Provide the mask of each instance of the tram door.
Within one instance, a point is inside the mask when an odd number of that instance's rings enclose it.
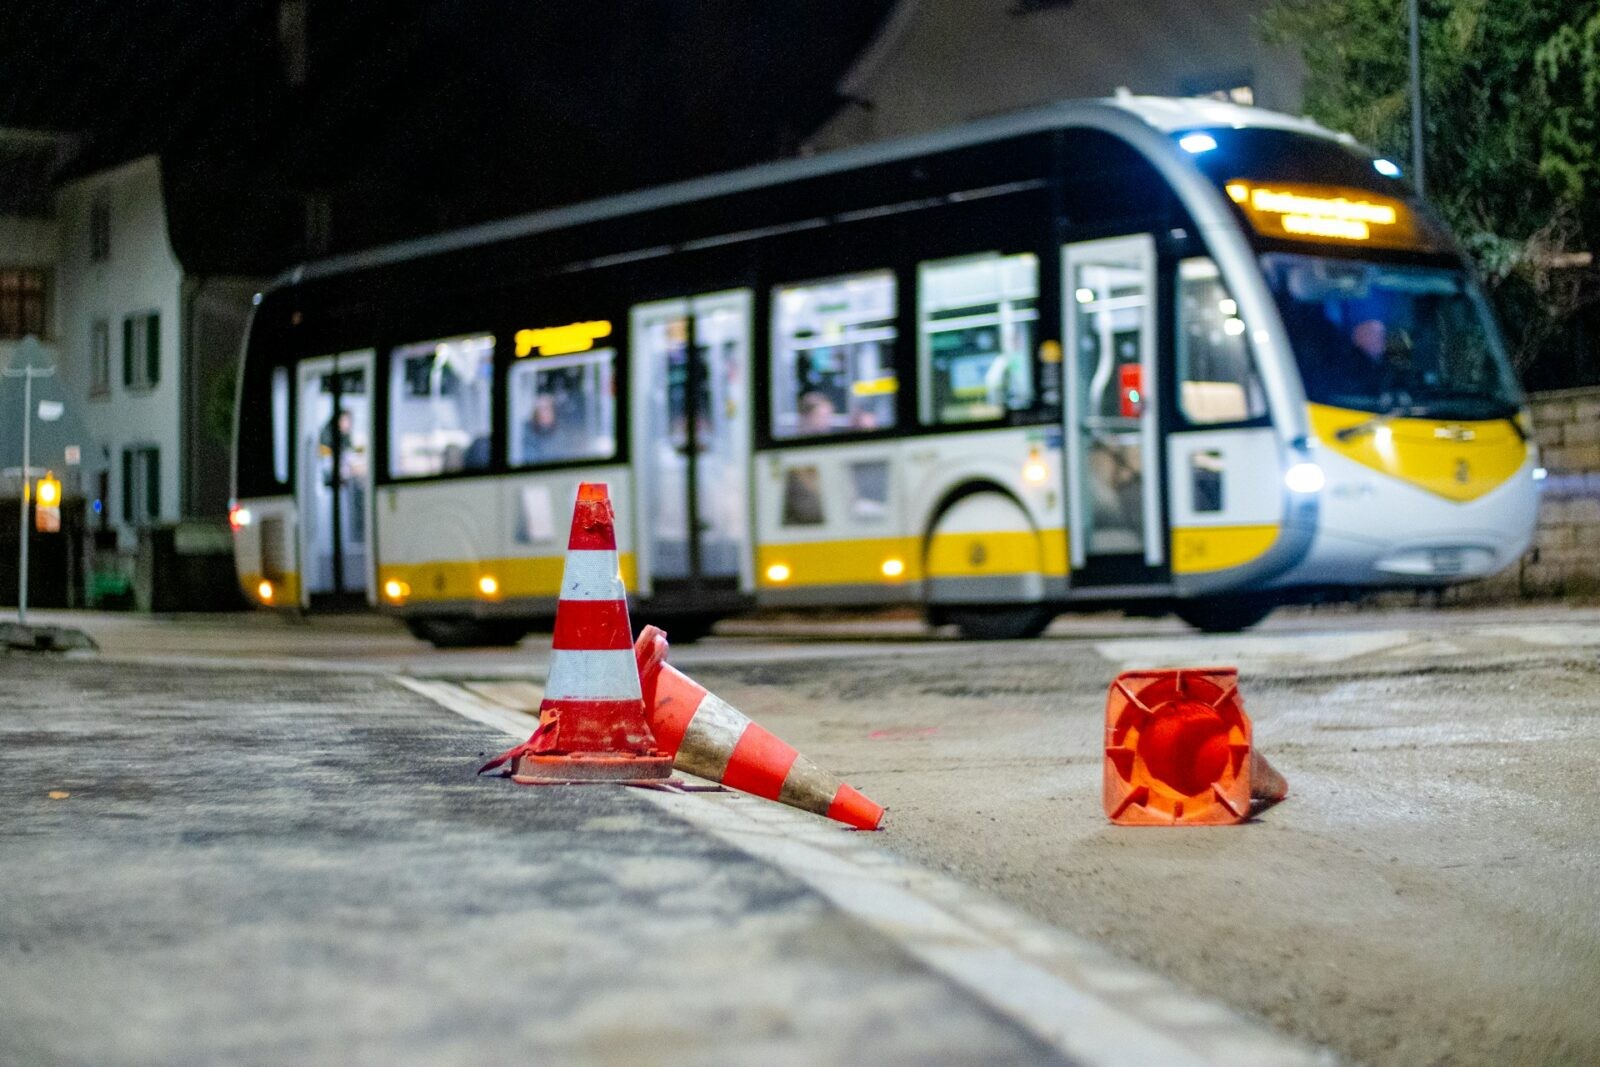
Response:
[[[1067,390],[1066,429],[1070,548],[1074,585],[1146,584],[1165,580],[1165,540],[1160,497],[1159,428],[1156,398],[1157,381],[1154,244],[1148,234],[1068,244],[1063,251]]]
[[[370,491],[372,351],[308,359],[299,366],[298,434],[299,512],[302,606],[310,606],[314,601],[365,600],[370,587]]]
[[[640,305],[632,310],[631,335],[636,512],[639,517],[639,591],[654,596],[750,592],[754,585],[749,513],[751,416],[749,387],[751,295],[748,289]]]

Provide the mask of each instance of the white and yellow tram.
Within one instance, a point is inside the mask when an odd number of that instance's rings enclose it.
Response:
[[[779,163],[543,212],[310,264],[291,272],[257,301],[239,390],[233,515],[239,580],[266,607],[305,609],[343,599],[390,612],[436,643],[511,642],[554,612],[571,501],[580,480],[607,480],[617,503],[623,577],[640,610],[689,638],[718,618],[762,607],[913,605],[973,636],[1033,635],[1058,612],[1083,607],[1171,610],[1205,629],[1240,629],[1283,602],[1380,587],[1435,586],[1492,574],[1525,551],[1535,521],[1537,460],[1522,399],[1486,303],[1458,248],[1389,162],[1306,120],[1208,101],[1125,98],[1052,106],[914,139]]]

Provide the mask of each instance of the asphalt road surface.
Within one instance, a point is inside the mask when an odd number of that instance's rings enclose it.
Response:
[[[755,719],[890,808],[890,825],[863,847],[965,886],[1277,1030],[1351,1060],[1387,1064],[1600,1063],[1600,742],[1600,611],[1543,608],[1519,610],[1285,613],[1254,633],[1226,639],[1192,634],[1173,624],[1108,616],[1060,622],[1042,641],[978,645],[925,635],[908,619],[738,622],[670,659]],[[1104,695],[1118,669],[1236,663],[1259,747],[1289,779],[1291,797],[1243,827],[1171,830],[1110,827],[1099,807]],[[94,661],[65,661],[152,689],[224,661],[270,695],[277,677],[323,677],[324,694],[399,673],[445,680],[509,707],[536,703],[546,652],[537,636],[512,653],[434,653],[374,619],[287,624],[259,617],[231,621],[77,617],[104,649]],[[931,1042],[960,1060],[980,1046],[990,1062],[1058,1054],[993,1006],[886,962],[902,955],[845,923],[829,935],[882,952],[880,1009],[933,996],[930,1018],[948,1019],[955,1037]],[[0,971],[44,982],[40,1013],[79,987],[39,963],[19,973],[15,929],[92,866],[49,860],[47,825],[0,839]],[[357,750],[334,741],[351,723],[311,727],[328,714],[308,695],[277,741],[313,733],[315,759],[383,767],[385,740],[371,733]],[[0,732],[0,788],[40,819],[37,776],[40,754],[25,755]],[[441,780],[430,785],[428,813],[400,804],[392,816],[410,826],[458,802],[482,823],[483,789]],[[363,983],[334,997],[360,998],[387,974],[404,985],[415,968],[434,974],[442,957],[389,947]],[[424,871],[457,870],[480,850],[503,853],[508,840],[480,826],[402,884],[423,894]],[[186,770],[170,788],[208,774],[248,775],[203,747],[176,757]],[[418,925],[441,943],[431,908],[475,908],[470,892],[451,903],[424,896],[396,927]],[[331,884],[354,897],[366,896],[358,872],[375,858],[367,841]],[[68,927],[69,907],[31,933],[29,953]],[[796,1062],[849,1060],[854,1046],[822,1043]],[[15,877],[21,848],[50,875],[37,883]],[[287,798],[330,787],[316,775],[282,784]],[[404,737],[442,730],[408,705]],[[879,1059],[916,1061],[923,1047],[882,1044]],[[46,765],[71,767],[75,746],[55,742]],[[785,1020],[791,1035],[829,1034],[829,1025]],[[337,831],[358,841],[365,816],[349,815]],[[118,832],[96,825],[100,852],[114,848]],[[631,810],[600,816],[600,826],[628,826]],[[96,934],[123,936],[115,926],[83,936],[81,968]],[[200,696],[189,707],[216,715],[221,702]],[[791,899],[813,901],[801,884],[787,883]],[[14,685],[19,668],[0,664],[0,680]],[[550,1005],[530,989],[536,1022]],[[746,961],[777,958],[746,945]],[[557,825],[547,847],[569,847]],[[677,850],[710,847],[692,834]],[[683,797],[696,811],[717,801]],[[774,877],[757,863],[749,879]]]

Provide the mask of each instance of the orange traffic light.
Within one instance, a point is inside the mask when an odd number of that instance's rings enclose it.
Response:
[[[61,515],[60,506],[62,494],[60,481],[51,472],[47,473],[37,481],[35,488],[35,530],[42,533],[58,533],[61,528]]]

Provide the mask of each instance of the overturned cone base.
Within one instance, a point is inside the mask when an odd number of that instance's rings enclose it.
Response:
[[[1287,782],[1253,746],[1252,727],[1239,695],[1236,668],[1124,672],[1111,684],[1107,703],[1103,803],[1107,817],[1119,825],[1224,825],[1240,823],[1251,816],[1252,800],[1273,803],[1287,797]]]
[[[883,808],[824,770],[666,662],[667,635],[652,625],[641,633],[635,645],[647,717],[657,745],[672,755],[674,768],[744,792],[829,818],[863,830],[880,829],[885,813]]]
[[[673,771],[672,759],[665,757],[624,757],[576,753],[568,755],[526,754],[515,758],[511,778],[516,782],[529,785],[548,784],[578,784],[594,782],[609,782],[623,784],[647,784],[667,779]]]

